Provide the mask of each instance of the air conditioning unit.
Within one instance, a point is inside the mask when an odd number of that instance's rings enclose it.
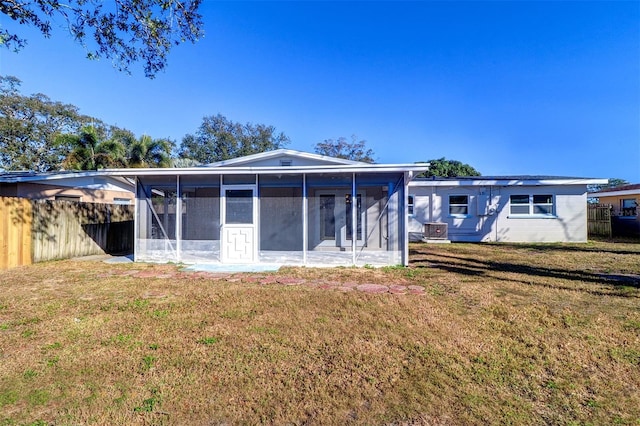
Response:
[[[448,223],[424,223],[424,229],[423,233],[425,239],[437,239],[448,240]]]

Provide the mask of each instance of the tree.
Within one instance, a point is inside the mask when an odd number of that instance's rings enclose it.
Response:
[[[126,148],[122,143],[116,140],[111,140],[101,141],[97,131],[94,127],[87,126],[82,128],[79,134],[67,134],[59,135],[56,140],[57,144],[64,146],[70,147],[71,149],[63,164],[66,169],[73,170],[97,170],[102,168],[123,167],[126,165]]]
[[[31,170],[40,172],[59,169],[66,155],[64,148],[55,143],[56,136],[63,133],[76,133],[83,124],[100,121],[80,114],[75,106],[53,101],[44,94],[36,94],[28,96],[21,95],[19,91],[21,81],[15,77],[6,77],[0,76],[0,167],[9,170]]]
[[[179,158],[195,160],[200,163],[205,164],[282,148],[290,142],[289,138],[282,133],[276,133],[275,127],[260,124],[254,125],[250,123],[244,124],[232,122],[222,115],[204,117],[202,123],[195,134],[187,134],[183,139],[178,151]]]
[[[352,135],[352,141],[349,143],[345,137],[340,137],[336,140],[331,139],[327,139],[322,142],[317,143],[314,148],[315,152],[318,154],[355,161],[359,161],[369,163],[374,163],[374,153],[372,149],[366,149],[366,141],[364,140],[357,141],[356,135]]]
[[[128,167],[137,168],[162,167],[171,167],[171,157],[172,143],[166,139],[153,139],[149,136],[143,134],[139,139],[132,142],[128,148]]]
[[[30,1],[0,0],[0,12],[20,24],[36,27],[47,39],[51,35],[52,21],[63,21],[74,40],[86,48],[88,59],[106,58],[111,59],[119,70],[129,72],[129,65],[134,62],[142,61],[146,77],[152,77],[166,66],[167,56],[172,46],[188,41],[195,42],[203,35],[201,15],[197,12],[202,0],[116,0],[112,2],[101,2],[82,0],[68,0],[62,3],[55,0],[36,0]],[[26,40],[6,29],[0,29],[0,44],[16,52],[25,46]],[[87,46],[90,41],[93,47]]]
[[[621,186],[630,184],[629,182],[623,179],[617,178],[609,178],[607,184],[587,185],[587,192],[598,192],[607,189],[615,188]]]
[[[448,177],[471,176],[480,176],[481,174],[471,166],[456,160],[448,160],[443,157],[442,158],[427,161],[430,165],[428,171],[420,175],[420,177]]]

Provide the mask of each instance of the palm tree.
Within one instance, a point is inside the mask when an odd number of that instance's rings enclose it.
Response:
[[[56,143],[62,146],[68,146],[70,151],[63,163],[64,169],[77,170],[95,170],[103,168],[122,167],[126,166],[126,149],[124,145],[118,141],[114,140],[101,141],[95,128],[91,126],[84,126],[78,135],[68,134],[59,135],[56,139]]]
[[[139,139],[134,141],[129,145],[128,156],[128,163],[129,167],[137,168],[160,167],[171,167],[171,154],[172,145],[170,141],[165,139],[153,139],[147,135],[142,135]]]

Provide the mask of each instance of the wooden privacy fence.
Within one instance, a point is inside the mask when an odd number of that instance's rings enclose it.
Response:
[[[592,205],[588,205],[588,236],[599,236],[612,237],[611,210],[610,205],[599,205],[596,204]]]
[[[131,252],[133,248],[133,206],[89,203],[78,203],[69,201],[33,200],[0,197],[0,249],[0,269],[49,260],[97,254]]]

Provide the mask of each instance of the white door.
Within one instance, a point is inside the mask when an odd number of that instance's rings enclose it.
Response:
[[[257,247],[256,224],[257,209],[255,195],[255,186],[224,186],[221,200],[222,204],[221,261],[227,263],[251,263],[257,261]]]

